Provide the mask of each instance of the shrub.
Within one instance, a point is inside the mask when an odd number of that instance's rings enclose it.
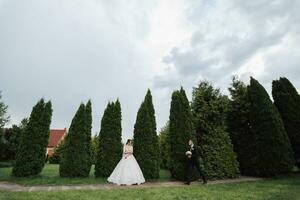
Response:
[[[56,145],[54,149],[53,155],[48,158],[49,159],[49,163],[52,164],[58,164],[60,163],[64,148],[64,140],[62,140],[59,142],[60,143]]]

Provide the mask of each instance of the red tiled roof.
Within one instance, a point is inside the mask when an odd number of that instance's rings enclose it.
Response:
[[[63,137],[66,131],[66,129],[51,129],[50,132],[48,143],[48,147],[55,147]]]

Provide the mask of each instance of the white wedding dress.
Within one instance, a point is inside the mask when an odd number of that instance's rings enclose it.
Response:
[[[133,147],[129,145],[125,145],[123,149],[123,156],[108,179],[108,182],[110,182],[114,183],[118,185],[129,185],[138,184],[138,185],[145,182],[145,180],[142,172],[135,158],[132,153],[133,153]]]

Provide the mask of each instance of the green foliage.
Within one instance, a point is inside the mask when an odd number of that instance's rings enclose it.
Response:
[[[203,162],[201,162],[203,165],[208,178],[212,179],[235,178],[239,176],[239,167],[231,142],[230,138],[227,132],[224,131],[224,128],[220,127],[214,127],[201,137],[203,141],[201,147],[203,155]]]
[[[161,130],[159,134],[159,138],[160,154],[160,168],[165,169],[169,169],[170,163],[170,138],[169,127],[169,123],[167,123]]]
[[[193,89],[193,98],[191,106],[192,110],[194,124],[196,129],[196,137],[202,151],[203,157],[203,165],[208,178],[231,178],[239,176],[239,167],[228,132],[226,132],[226,119],[229,101],[228,98],[220,93],[219,89],[214,89],[210,83],[204,81],[199,83],[199,85]]]
[[[9,115],[8,117],[7,112],[8,106],[1,100],[2,96],[0,91],[0,160],[1,160],[5,159],[6,155],[7,144],[7,140],[5,139],[5,135],[4,128],[5,124],[9,121]]]
[[[122,156],[122,147],[121,134],[122,130],[121,123],[121,106],[119,100],[115,101],[117,102],[108,103],[103,115],[101,122],[101,129],[100,131],[98,145],[95,169],[95,177],[108,177],[112,172],[117,164],[120,160]]]
[[[65,137],[64,149],[62,157],[60,163],[59,172],[61,177],[86,177],[90,174],[87,173],[87,168],[89,160],[88,157],[87,145],[86,140],[87,142],[86,123],[86,115],[85,104],[81,103],[72,121],[66,139]]]
[[[62,140],[55,146],[53,154],[50,158],[49,156],[49,163],[52,164],[59,164],[61,160],[63,154],[64,148],[64,140]]]
[[[86,147],[88,156],[86,172],[88,175],[90,172],[90,171],[92,163],[92,146],[91,136],[92,138],[91,134],[92,128],[92,108],[91,101],[89,100],[86,105],[85,108],[85,117],[86,123],[85,121],[86,131],[85,129],[86,135]]]
[[[18,149],[16,157],[16,163],[14,167],[12,172],[14,176],[28,176],[35,175],[39,174],[42,170],[44,166],[46,157],[46,150],[48,142],[49,136],[51,119],[52,115],[52,106],[50,101],[45,104],[44,99],[41,99],[33,108],[30,116],[29,121],[24,131],[21,135],[19,141]]]
[[[17,125],[13,125],[12,128],[3,129],[2,141],[2,145],[0,149],[0,161],[4,161],[15,160],[18,144],[18,140],[23,130],[18,126]]]
[[[287,78],[281,78],[278,80],[273,81],[272,88],[272,92],[274,103],[278,110],[281,115],[285,128],[290,140],[296,161],[297,166],[300,167],[300,97],[296,89],[292,84]]]
[[[281,118],[278,111],[271,101],[269,96],[265,89],[258,81],[251,77],[250,84],[248,87],[248,93],[250,100],[250,116],[251,130],[254,135],[255,145],[255,149],[253,149],[254,155],[253,160],[256,166],[248,166],[252,168],[255,175],[264,176],[272,176],[283,173],[288,172],[292,167],[294,162],[290,142],[287,135]]]
[[[8,106],[1,100],[2,98],[1,91],[0,94],[0,129],[3,129],[5,124],[9,121],[10,118],[8,114],[7,116],[7,112]]]
[[[227,96],[221,94],[219,89],[215,89],[208,81],[203,81],[198,84],[198,86],[193,88],[193,97],[191,106],[192,110],[194,124],[196,129],[198,142],[201,143],[201,136],[207,132],[213,127],[225,127],[226,123],[227,113],[229,101]]]
[[[170,155],[170,162],[169,166],[172,177],[178,180],[185,180],[186,171],[187,167],[187,158],[185,153],[188,149],[188,140],[192,138],[195,134],[194,130],[189,102],[186,96],[185,92],[182,87],[181,89],[173,92],[172,97],[170,110],[169,123],[169,127]]]
[[[96,135],[92,137],[91,148],[91,158],[92,164],[95,164],[96,162],[97,156],[96,158],[97,153],[97,149],[99,141],[99,137],[100,136]]]
[[[245,175],[249,175],[253,174],[253,170],[249,166],[254,164],[251,163],[253,155],[254,136],[250,130],[250,117],[249,119],[250,111],[250,104],[249,99],[247,93],[247,86],[241,81],[234,77],[232,81],[231,87],[229,89],[231,95],[231,99],[229,103],[228,118],[227,117],[228,130],[234,149],[237,154],[237,159],[240,165],[240,169],[241,173]]]
[[[141,168],[143,174],[146,179],[155,179],[159,178],[159,166],[160,162],[159,153],[159,148],[158,137],[156,133],[156,127],[154,106],[153,106],[151,93],[149,89],[142,104],[141,105],[137,114],[136,122],[134,128],[134,155]]]
[[[151,91],[148,89],[147,93],[144,100],[145,106],[146,106],[149,113],[149,116],[151,120],[151,128],[152,132],[151,135],[152,148],[155,150],[150,151],[151,155],[152,163],[153,167],[153,171],[148,177],[152,179],[156,179],[159,178],[160,162],[160,158],[159,139],[157,133],[156,122],[155,115],[155,111],[152,99]]]

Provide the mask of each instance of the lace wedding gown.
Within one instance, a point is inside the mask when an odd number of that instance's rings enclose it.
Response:
[[[138,185],[145,182],[145,180],[142,172],[134,156],[132,155],[133,151],[133,147],[129,145],[125,145],[123,151],[123,156],[108,179],[108,181],[114,183],[118,185],[129,185],[138,184]]]

